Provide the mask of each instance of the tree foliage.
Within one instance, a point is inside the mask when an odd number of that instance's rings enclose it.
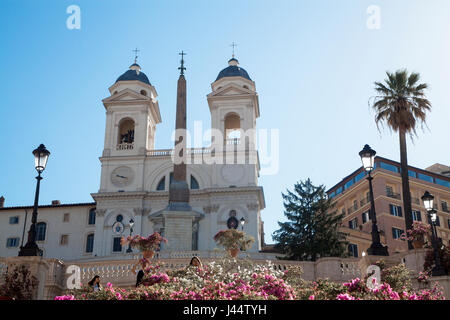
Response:
[[[294,192],[287,190],[287,194],[282,194],[287,222],[279,222],[280,229],[274,232],[273,239],[277,242],[276,247],[286,255],[284,259],[293,260],[310,260],[314,261],[320,257],[343,257],[347,255],[347,243],[345,239],[346,235],[338,230],[342,222],[343,214],[339,214],[333,211],[333,205],[332,200],[327,197],[324,185],[314,186],[309,178],[305,181],[301,181],[294,185]]]

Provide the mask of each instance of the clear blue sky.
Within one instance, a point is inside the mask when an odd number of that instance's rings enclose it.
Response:
[[[399,161],[398,137],[387,130],[378,131],[373,121],[374,115],[368,106],[368,99],[374,94],[373,82],[385,79],[385,70],[404,68],[422,73],[422,80],[430,84],[428,96],[434,106],[425,131],[419,130],[419,137],[408,144],[409,162],[413,166],[426,167],[437,162],[450,165],[449,130],[450,113],[448,96],[450,85],[450,1],[376,0],[281,0],[277,1],[249,0],[132,1],[92,0],[46,0],[36,1],[2,0],[0,4],[0,38],[2,42],[0,53],[0,134],[2,138],[0,194],[5,196],[7,206],[33,204],[35,185],[32,150],[43,142],[52,153],[42,183],[40,204],[48,204],[55,198],[65,203],[92,202],[90,193],[99,191],[100,157],[103,148],[105,115],[101,100],[109,95],[107,89],[130,65],[134,47],[141,49],[139,63],[158,92],[163,123],[157,126],[156,148],[172,147],[170,136],[173,129],[179,57],[178,52],[186,50],[188,93],[188,128],[198,119],[208,128],[211,122],[206,97],[219,71],[227,66],[233,40],[238,44],[236,56],[256,83],[261,111],[258,128],[279,128],[281,141],[279,174],[261,177],[260,183],[264,188],[267,208],[262,212],[267,242],[271,242],[270,234],[278,228],[277,221],[283,218],[281,193],[299,180],[309,177],[316,183],[330,187],[361,165],[358,153],[367,142],[382,156]],[[66,29],[66,8],[73,3],[81,7],[81,30]],[[367,9],[372,3],[381,7],[381,30],[370,30],[366,27]]]

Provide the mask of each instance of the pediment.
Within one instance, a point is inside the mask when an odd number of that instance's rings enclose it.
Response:
[[[216,91],[210,94],[210,96],[225,96],[240,95],[244,95],[253,94],[255,93],[250,90],[232,83],[230,83],[221,88],[220,88]]]
[[[103,100],[104,103],[119,102],[131,101],[138,100],[148,100],[149,98],[134,91],[130,89],[124,89],[124,90],[113,95]]]

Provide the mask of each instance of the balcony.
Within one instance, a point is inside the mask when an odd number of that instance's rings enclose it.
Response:
[[[116,150],[133,150],[134,146],[134,143],[121,143],[116,146]]]
[[[232,138],[230,139],[226,139],[225,142],[226,145],[237,145],[241,144],[240,138]]]
[[[367,204],[370,203],[370,199],[369,198],[365,198],[361,200],[360,201],[360,207],[362,207]]]
[[[386,194],[388,197],[396,199],[401,200],[401,198],[400,194],[392,192],[387,192]]]

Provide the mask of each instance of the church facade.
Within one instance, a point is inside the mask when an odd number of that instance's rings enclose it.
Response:
[[[234,57],[211,85],[211,92],[207,97],[211,117],[212,131],[218,133],[212,137],[210,147],[184,149],[185,168],[184,173],[189,195],[188,211],[168,210],[170,189],[175,185],[174,172],[174,158],[180,151],[176,149],[158,150],[154,149],[157,125],[162,122],[157,92],[136,62],[109,88],[110,95],[103,100],[106,116],[104,147],[100,158],[101,166],[101,178],[99,191],[91,194],[95,202],[86,204],[42,206],[39,210],[38,221],[38,244],[46,257],[77,259],[130,254],[120,244],[120,238],[131,233],[146,236],[156,231],[167,237],[169,242],[161,247],[161,251],[190,251],[211,252],[217,247],[212,237],[219,231],[228,228],[238,228],[255,237],[255,243],[249,251],[255,253],[261,250],[263,242],[263,225],[261,213],[265,206],[263,189],[258,184],[259,166],[255,140],[256,120],[259,116],[259,103],[254,82]],[[31,217],[31,208],[26,222],[24,212],[27,207],[4,207],[0,208],[0,256],[13,256],[17,254],[25,223],[28,231]],[[189,116],[189,106],[184,105],[185,113],[181,115],[177,105],[177,119]],[[73,222],[63,224],[68,213],[77,218],[71,218]],[[21,221],[12,225],[10,221]]]

